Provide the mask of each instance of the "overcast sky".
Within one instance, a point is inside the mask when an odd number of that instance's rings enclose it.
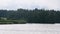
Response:
[[[20,8],[29,9],[40,8],[51,9],[60,10],[60,0],[0,0],[0,9],[16,9]]]

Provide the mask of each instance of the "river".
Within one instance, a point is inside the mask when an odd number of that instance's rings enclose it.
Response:
[[[6,25],[0,25],[0,34],[60,34],[60,24],[8,24]]]

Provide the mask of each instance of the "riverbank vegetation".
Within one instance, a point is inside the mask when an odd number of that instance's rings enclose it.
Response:
[[[38,9],[36,8],[32,10],[24,9],[20,9],[22,8],[15,10],[0,10],[0,24],[14,24],[12,23],[16,24],[20,24],[25,23],[23,24],[28,23],[60,23],[60,11],[50,10]]]

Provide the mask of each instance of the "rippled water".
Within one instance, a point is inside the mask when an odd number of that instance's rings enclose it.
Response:
[[[0,25],[0,34],[60,34],[60,24],[12,24],[10,25]]]

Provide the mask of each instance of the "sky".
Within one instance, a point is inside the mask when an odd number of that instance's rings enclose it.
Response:
[[[6,9],[11,10],[15,10],[19,8],[28,9],[32,9],[36,8],[43,9],[49,9],[60,10],[60,0],[0,0],[0,9]]]

